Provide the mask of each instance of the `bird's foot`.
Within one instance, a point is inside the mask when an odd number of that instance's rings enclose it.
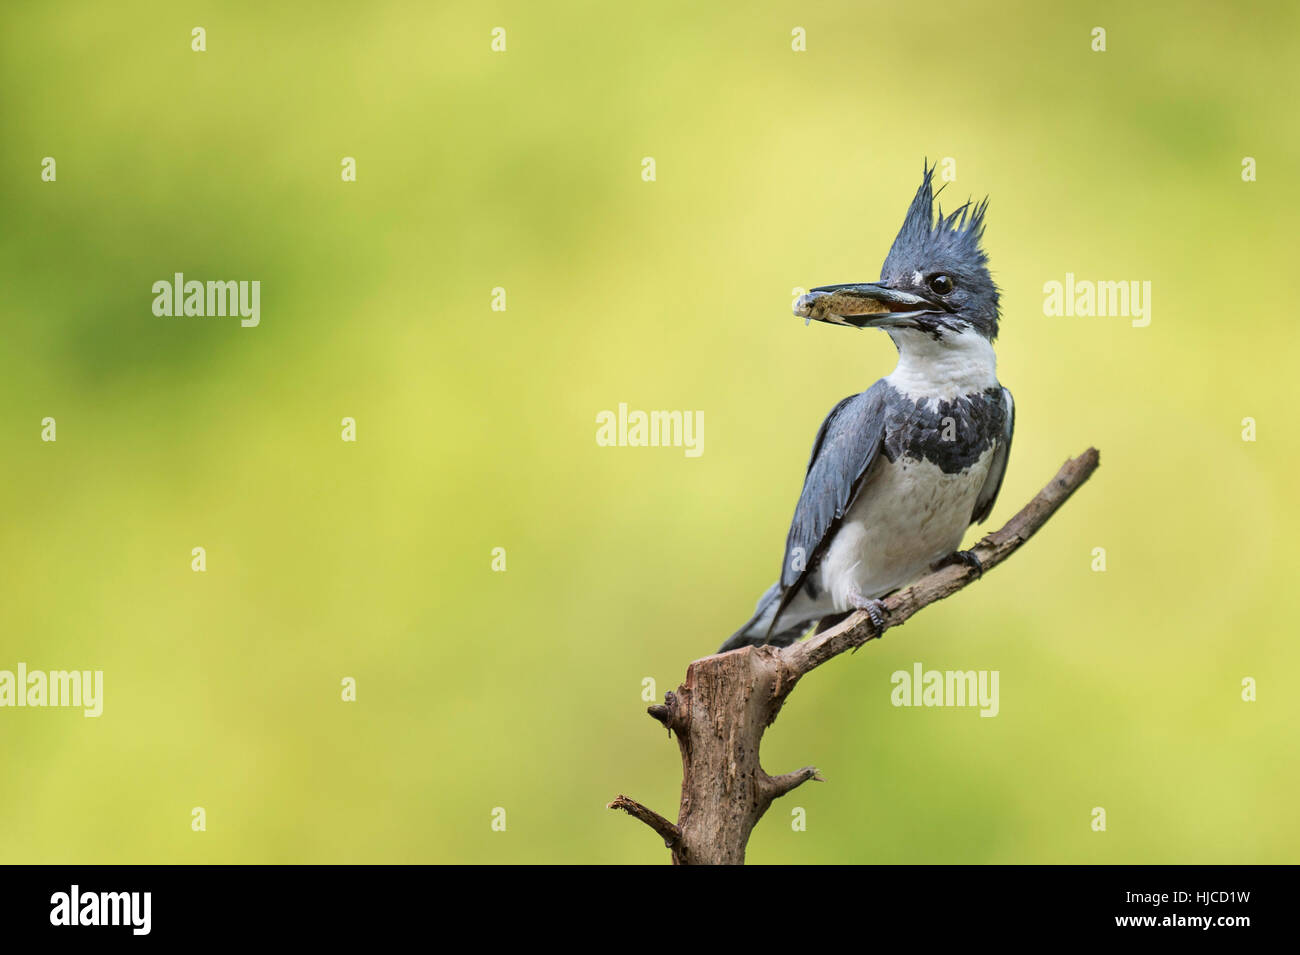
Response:
[[[960,563],[972,568],[976,571],[977,578],[982,577],[983,571],[982,563],[973,551],[962,551],[958,550],[936,562],[931,567],[931,571],[936,571],[944,567]]]
[[[877,639],[883,637],[887,625],[885,615],[886,609],[883,600],[872,598],[868,598],[858,593],[850,593],[848,603],[852,609],[866,612],[874,627]]]

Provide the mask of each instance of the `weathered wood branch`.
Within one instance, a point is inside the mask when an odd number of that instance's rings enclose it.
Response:
[[[649,826],[663,838],[668,849],[674,848],[680,840],[680,832],[675,824],[632,799],[620,794],[613,801],[608,804],[606,808],[622,810]]]
[[[1050,483],[1000,529],[984,537],[972,549],[983,571],[961,564],[944,567],[883,599],[884,626],[878,631],[865,612],[856,612],[834,627],[787,648],[751,647],[699,659],[689,665],[684,683],[662,703],[649,707],[648,713],[677,736],[683,764],[683,779],[677,824],[621,795],[608,805],[640,819],[663,837],[675,864],[742,864],[750,832],[773,801],[806,781],[823,779],[812,766],[773,778],[759,765],[759,748],[764,730],[774,722],[787,696],[802,677],[841,653],[856,649],[903,623],[924,607],[952,595],[1005,560],[1043,526],[1099,466],[1099,452],[1092,448],[1065,463]]]

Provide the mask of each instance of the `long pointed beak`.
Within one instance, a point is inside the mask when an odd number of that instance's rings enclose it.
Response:
[[[806,323],[813,320],[859,328],[873,327],[908,326],[918,315],[944,312],[943,307],[914,294],[894,289],[884,283],[857,283],[817,287],[798,299],[794,308],[795,316],[806,318]]]

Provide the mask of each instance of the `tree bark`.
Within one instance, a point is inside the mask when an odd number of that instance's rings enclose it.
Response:
[[[785,648],[748,647],[699,659],[689,665],[684,683],[647,711],[677,737],[684,769],[678,818],[675,824],[622,794],[609,804],[645,822],[663,838],[675,864],[743,864],[749,835],[773,801],[806,781],[823,779],[812,766],[774,777],[767,774],[759,763],[762,734],[775,720],[786,699],[801,678],[833,657],[883,635],[884,631],[902,624],[919,610],[954,593],[1002,562],[1034,534],[1099,466],[1099,453],[1093,448],[1065,463],[1052,481],[999,530],[984,537],[972,548],[982,567],[982,572],[963,564],[940,568],[883,600],[884,625],[878,632],[865,612],[855,612],[837,626]]]

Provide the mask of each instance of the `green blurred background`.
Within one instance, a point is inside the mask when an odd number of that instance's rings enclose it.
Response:
[[[665,692],[742,621],[774,576],[814,430],[832,404],[893,368],[886,336],[803,324],[789,314],[793,287],[876,277],[927,158],[957,161],[950,197],[991,195],[987,244],[1004,303],[999,372],[1018,400],[1011,468],[989,526],[998,527],[1070,457],[1095,443],[1103,468],[1037,539],[989,578],[802,684],[764,742],[769,772],[815,763],[829,779],[777,802],[750,842],[750,862],[1296,862],[1296,679],[1294,317],[1283,307],[1293,276],[1298,8],[1282,2],[1240,8],[935,4],[257,3],[6,3],[0,16],[3,374],[0,668],[103,668],[105,711],[0,709],[0,861],[14,862],[666,862],[666,851],[646,828],[603,807],[619,791],[675,817],[681,769],[676,747],[644,713],[643,678]],[[1001,670],[1001,713],[891,707],[889,674],[919,661],[928,668]],[[191,278],[261,280],[261,323],[153,316],[151,284],[180,270]],[[617,406],[704,411],[704,453],[596,446],[594,415]],[[1152,320],[1044,317],[1042,285],[1069,272],[1082,279],[1152,281]],[[341,157],[357,157],[358,182],[340,181]],[[58,443],[40,441],[42,417],[58,419]],[[1242,156],[1258,159],[1259,182],[1241,181]],[[358,442],[340,441],[341,417],[357,418]],[[358,680],[358,702],[340,702],[342,677]],[[207,547],[208,572],[191,572],[192,547]],[[1108,832],[1090,831],[1092,807],[1107,808]],[[40,181],[42,157],[56,157],[57,182]],[[1258,702],[1241,702],[1242,678],[1258,680]],[[190,51],[192,27],[207,29],[207,52]],[[507,28],[507,52],[489,50],[494,26]],[[491,548],[507,548],[507,572],[491,571]],[[207,832],[190,831],[193,806],[206,808]],[[1090,50],[1094,26],[1107,28],[1107,52]],[[489,309],[495,286],[507,288],[507,312]],[[656,158],[657,182],[641,180],[642,157]],[[1245,416],[1258,419],[1258,441],[1241,440]],[[807,52],[791,51],[793,28],[807,30]]]

